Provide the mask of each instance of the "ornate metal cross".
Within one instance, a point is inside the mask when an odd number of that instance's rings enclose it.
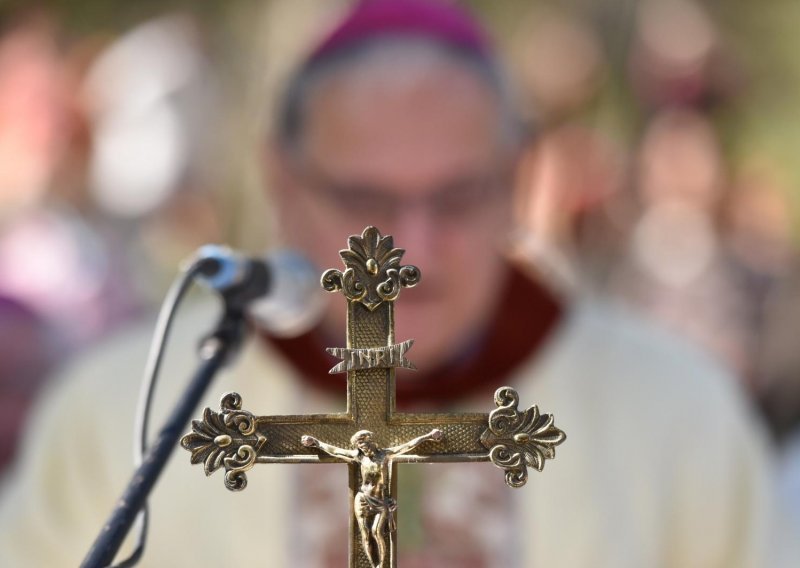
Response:
[[[320,280],[326,291],[341,291],[347,300],[347,347],[327,350],[343,360],[331,372],[348,372],[347,408],[344,413],[284,416],[256,416],[241,409],[241,397],[234,392],[223,396],[219,414],[206,407],[202,420],[193,421],[192,432],[183,437],[181,445],[191,452],[192,464],[203,462],[206,476],[224,467],[226,488],[237,491],[246,487],[246,472],[257,463],[305,463],[346,462],[349,466],[350,507],[350,568],[397,567],[395,522],[397,463],[490,461],[504,470],[507,485],[520,488],[527,480],[529,466],[541,471],[546,459],[555,458],[555,447],[567,438],[554,424],[552,415],[540,413],[536,405],[520,412],[517,392],[506,386],[495,391],[495,409],[489,413],[441,414],[396,413],[395,408],[395,367],[414,367],[404,356],[414,341],[394,342],[394,302],[402,288],[415,286],[421,278],[417,267],[399,265],[405,250],[394,248],[391,236],[382,237],[375,227],[367,227],[360,236],[350,236],[348,249],[340,251],[346,270],[329,269]]]

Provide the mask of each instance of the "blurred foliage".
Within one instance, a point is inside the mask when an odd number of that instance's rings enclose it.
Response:
[[[762,163],[774,169],[790,192],[796,237],[800,237],[800,161],[795,153],[800,146],[800,107],[797,102],[800,91],[800,35],[796,32],[800,17],[800,3],[795,0],[772,0],[767,3],[744,0],[707,0],[699,2],[717,23],[725,49],[741,69],[743,84],[741,91],[714,112],[724,148],[734,169]],[[626,65],[639,0],[536,0],[506,0],[501,3],[482,0],[468,0],[468,4],[477,12],[485,15],[501,44],[533,10],[545,8],[561,10],[590,24],[603,45],[609,65],[609,75],[603,88],[601,108],[595,108],[597,122],[611,121],[603,125],[633,142],[643,116],[631,95],[626,76]]]
[[[93,0],[3,0],[0,15],[5,19],[21,11],[44,8],[58,19],[70,35],[80,35],[101,32],[120,32],[156,14],[176,9],[186,10],[199,14],[217,12],[227,9],[224,2],[193,2],[189,0],[139,0],[132,2]]]
[[[716,110],[715,115],[725,149],[734,167],[744,167],[753,162],[766,162],[777,169],[791,191],[796,227],[800,226],[800,162],[795,156],[796,148],[800,148],[800,109],[796,102],[800,87],[800,35],[796,32],[800,18],[800,3],[796,0],[771,0],[767,3],[744,0],[702,0],[702,4],[717,23],[726,47],[743,70],[744,87],[739,94]],[[154,15],[173,10],[184,10],[192,13],[207,26],[210,56],[234,69],[224,69],[225,75],[238,77],[252,71],[252,62],[262,60],[246,56],[246,51],[259,42],[242,36],[258,28],[252,21],[263,17],[265,5],[276,4],[282,0],[142,0],[124,2],[103,0],[0,0],[0,24],[7,22],[21,11],[44,7],[61,22],[68,40],[90,34],[114,35]],[[607,76],[598,100],[587,111],[598,126],[608,129],[627,142],[636,141],[643,116],[631,94],[626,75],[627,60],[639,0],[508,0],[499,3],[485,0],[463,0],[476,12],[483,15],[501,47],[539,8],[563,11],[589,24],[598,36],[604,48],[608,64]]]

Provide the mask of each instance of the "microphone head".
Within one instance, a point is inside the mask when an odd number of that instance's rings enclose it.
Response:
[[[328,300],[319,283],[320,273],[313,264],[300,254],[287,250],[277,250],[268,254],[265,260],[269,275],[269,292],[249,303],[247,311],[252,321],[272,335],[284,338],[298,336],[308,331],[318,323],[322,316]]]
[[[195,262],[199,264],[200,270],[195,277],[200,284],[212,290],[223,291],[240,284],[247,277],[249,259],[225,245],[207,244],[200,247],[195,254],[183,263],[183,271]]]

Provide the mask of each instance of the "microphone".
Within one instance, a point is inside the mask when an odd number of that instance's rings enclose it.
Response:
[[[195,254],[193,261],[200,264],[197,280],[203,285],[221,294],[232,308],[242,310],[260,327],[275,336],[284,338],[297,336],[311,329],[320,320],[326,304],[326,298],[319,283],[320,273],[306,258],[295,252],[283,249],[274,251],[262,258],[252,258],[222,245],[203,245]]]

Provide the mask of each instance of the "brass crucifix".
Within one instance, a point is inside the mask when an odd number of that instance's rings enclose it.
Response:
[[[327,350],[342,361],[329,372],[347,372],[347,408],[344,413],[284,416],[256,416],[241,409],[241,398],[236,392],[224,395],[219,414],[206,407],[202,420],[194,420],[191,433],[184,436],[180,444],[191,453],[192,464],[203,462],[206,476],[224,467],[226,488],[237,491],[246,487],[246,472],[257,463],[307,463],[344,462],[348,464],[351,509],[349,559],[350,568],[392,568],[397,566],[395,511],[396,507],[396,463],[451,462],[491,462],[505,471],[505,482],[512,487],[521,487],[527,480],[529,466],[541,471],[546,459],[555,458],[555,447],[567,438],[553,423],[553,415],[541,414],[536,406],[519,411],[517,391],[505,386],[495,392],[495,409],[489,413],[443,414],[396,413],[395,408],[395,367],[415,368],[404,356],[414,340],[394,343],[394,302],[402,288],[417,285],[421,274],[415,266],[400,266],[404,249],[394,248],[392,236],[381,236],[375,227],[367,227],[360,236],[350,236],[348,249],[340,251],[346,270],[329,269],[320,278],[325,291],[341,291],[347,300],[347,347]]]

